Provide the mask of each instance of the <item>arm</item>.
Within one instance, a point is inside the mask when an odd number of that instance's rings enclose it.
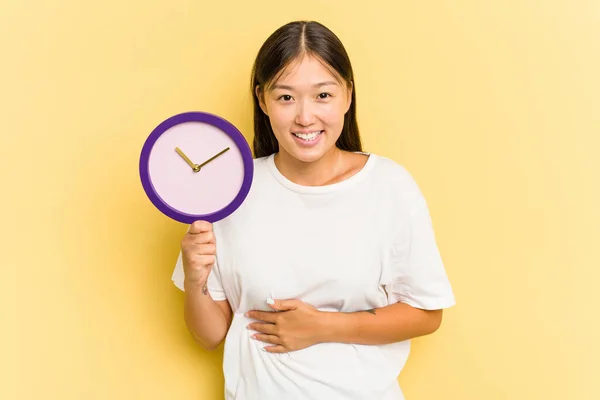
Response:
[[[208,350],[213,350],[219,346],[224,339],[230,326],[232,319],[232,312],[228,300],[220,301],[214,301],[206,288],[206,284],[201,285],[193,282],[185,281],[184,312],[184,317],[186,325],[196,342]]]
[[[206,349],[211,350],[219,346],[225,337],[232,321],[232,311],[227,300],[219,301],[213,300],[207,287],[210,274],[216,261],[216,241],[211,224],[205,221],[195,221],[189,228],[182,242],[180,257],[177,265],[182,273],[183,280],[182,284],[184,292],[184,318],[186,325],[196,342]]]
[[[319,341],[324,342],[330,342],[364,344],[385,344],[402,341],[413,338],[430,334],[436,331],[441,323],[443,310],[424,310],[416,308],[404,303],[397,303],[377,309],[348,313],[340,312],[325,312],[322,316],[322,336]]]
[[[314,307],[296,299],[286,300],[269,300],[268,305],[278,312],[252,310],[246,313],[247,317],[254,320],[247,326],[251,331],[252,338],[271,344],[265,347],[266,351],[278,353],[298,350],[318,343],[331,342],[355,344],[387,344],[433,333],[441,325],[442,309],[429,311],[416,308],[404,303],[397,303],[373,310],[347,313],[319,311]]]

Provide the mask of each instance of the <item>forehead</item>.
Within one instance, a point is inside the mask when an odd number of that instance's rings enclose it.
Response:
[[[334,69],[329,66],[323,61],[313,56],[306,55],[300,59],[292,61],[289,65],[284,68],[279,76],[273,83],[273,85],[302,86],[312,85],[328,81],[340,84],[341,80],[340,76],[336,73]]]

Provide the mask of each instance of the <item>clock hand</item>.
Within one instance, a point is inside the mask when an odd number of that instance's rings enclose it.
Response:
[[[189,159],[178,146],[175,149],[178,154],[190,165],[195,172],[198,172],[200,168]]]
[[[196,166],[198,169],[204,166],[218,157],[230,149],[229,147],[228,147],[206,161],[201,164]]]

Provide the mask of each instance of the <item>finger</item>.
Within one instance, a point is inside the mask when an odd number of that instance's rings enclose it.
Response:
[[[198,256],[197,257],[197,262],[202,266],[210,266],[214,265],[215,261],[215,256],[213,255],[200,255]]]
[[[206,266],[211,266],[215,264],[216,258],[214,255],[201,255],[199,256],[198,257],[198,261],[201,265]]]
[[[190,226],[188,230],[188,233],[193,234],[198,234],[203,232],[212,231],[212,224],[206,221],[198,220],[193,222]]]
[[[295,309],[302,303],[298,301],[293,299],[291,300],[281,300],[269,298],[267,300],[267,304],[272,308],[275,310],[282,311],[294,310]]]
[[[213,231],[205,231],[207,232],[203,232],[194,234],[189,234],[189,239],[192,243],[199,244],[216,243],[215,237]]]
[[[251,335],[252,339],[266,343],[277,345],[281,345],[281,343],[278,337],[274,335],[260,334],[253,334],[255,335]]]
[[[270,323],[253,323],[248,325],[248,329],[257,331],[258,332],[265,334],[272,335],[276,335],[277,333],[277,329],[275,325]]]
[[[287,353],[290,351],[281,345],[272,345],[270,346],[266,346],[262,349],[265,351],[271,353]]]
[[[190,249],[192,250],[192,254],[203,255],[215,255],[216,253],[216,245],[213,243],[209,243],[205,244],[195,245]]]
[[[261,321],[272,323],[275,323],[278,316],[273,312],[253,311],[248,311],[245,315],[246,317],[254,319]]]
[[[190,257],[189,266],[193,269],[200,269],[207,266],[213,266],[215,262],[215,256],[213,255],[198,255],[191,258]]]

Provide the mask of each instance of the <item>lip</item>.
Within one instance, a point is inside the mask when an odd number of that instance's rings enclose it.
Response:
[[[292,131],[295,133],[308,134],[314,132],[323,132],[323,130],[320,130],[312,129],[310,130],[298,130]]]
[[[321,130],[314,140],[310,141],[306,141],[298,137],[292,133],[291,134],[293,138],[298,145],[302,147],[308,148],[316,146],[322,139],[322,137],[325,133],[324,130]],[[297,133],[306,133],[315,132],[315,130],[306,130],[302,131],[294,131]]]

